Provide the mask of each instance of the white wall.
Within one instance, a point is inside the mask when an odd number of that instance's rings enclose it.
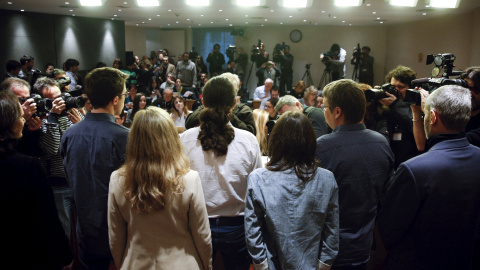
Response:
[[[337,43],[347,51],[347,71],[346,78],[352,78],[353,66],[349,63],[353,49],[359,42],[361,46],[370,46],[371,54],[375,59],[374,70],[375,74],[374,81],[376,85],[383,84],[386,73],[400,64],[410,67],[417,71],[418,77],[429,77],[433,65],[425,66],[426,54],[454,53],[458,59],[454,62],[459,70],[474,65],[480,65],[480,8],[466,14],[447,16],[440,18],[393,25],[359,26],[284,26],[246,27],[244,37],[236,37],[236,47],[242,47],[250,54],[251,47],[257,44],[259,38],[266,44],[267,51],[272,53],[275,44],[284,42],[291,46],[291,52],[294,56],[294,83],[302,78],[306,70],[305,64],[310,63],[314,85],[318,86],[325,67],[320,61],[319,54],[328,51],[332,43]],[[143,28],[126,26],[126,41],[127,51],[144,51],[149,55],[148,43],[155,42],[165,42],[162,40],[148,40],[146,32],[150,31],[167,32],[159,30],[147,30]],[[177,54],[191,47],[191,29],[185,29],[183,38],[179,33],[175,38],[173,45],[164,46]],[[303,37],[299,43],[290,42],[289,35],[294,28],[302,31]],[[253,72],[250,77],[249,90],[255,86],[256,78]],[[419,62],[419,54],[424,56]],[[177,46],[183,48],[177,51]],[[250,61],[247,68],[251,67]],[[171,35],[169,42],[173,40]]]

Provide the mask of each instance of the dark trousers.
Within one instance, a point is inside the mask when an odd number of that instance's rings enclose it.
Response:
[[[210,223],[212,241],[213,257],[213,261],[214,263],[217,250],[221,254],[223,261],[225,270],[248,270],[252,261],[247,249],[245,239],[244,218],[242,215],[237,217],[222,217],[209,219]]]
[[[280,96],[283,96],[288,93],[292,90],[293,76],[294,75],[290,75],[284,76],[282,75],[280,78]]]

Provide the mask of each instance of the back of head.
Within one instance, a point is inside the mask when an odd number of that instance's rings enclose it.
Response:
[[[189,162],[179,138],[177,130],[170,115],[165,111],[156,107],[149,107],[138,112],[135,117],[129,134],[126,152],[126,161],[120,172],[126,177],[124,192],[133,209],[146,213],[162,209],[166,203],[165,194],[166,191],[179,191],[183,186],[182,178],[189,170]]]
[[[265,130],[266,125],[269,120],[269,113],[262,109],[254,109],[253,112],[253,116],[255,123],[256,133],[256,137],[259,144],[262,155],[265,155],[267,152],[267,133]]]
[[[13,92],[9,91],[0,91],[0,155],[2,155],[6,149],[12,145],[18,138],[14,131],[14,128],[21,113],[18,99]]]
[[[125,87],[125,83],[129,76],[129,75],[122,72],[120,70],[108,67],[95,69],[88,74],[85,79],[85,90],[88,97],[93,107],[97,109],[100,108],[104,108],[117,96],[121,95]]]
[[[31,56],[27,55],[23,55],[20,59],[20,62],[22,66],[27,62],[32,61],[30,60],[34,60],[35,59]]]
[[[17,69],[21,67],[21,65],[18,61],[14,60],[8,60],[6,64],[6,68],[7,72],[9,72]]]
[[[228,150],[228,146],[234,138],[234,130],[229,123],[232,110],[235,104],[236,92],[232,83],[225,77],[218,76],[210,79],[205,85],[203,89],[203,103],[205,108],[200,115],[199,119],[201,124],[198,138],[201,142],[203,151],[214,151],[215,155],[220,156],[226,155]]]
[[[344,116],[344,120],[345,124],[354,124],[363,121],[366,109],[366,100],[364,92],[360,88],[357,83],[351,80],[347,79],[344,79],[332,82],[325,86],[322,93],[324,98],[328,100],[329,108],[332,112],[335,107],[340,107]]]
[[[392,78],[394,78],[402,83],[407,85],[412,88],[412,83],[411,85],[412,80],[416,79],[416,72],[412,69],[411,68],[400,65],[394,69],[387,74],[385,79],[387,83],[390,83]]]
[[[238,76],[238,75],[230,73],[230,72],[222,73],[222,74],[218,76],[223,77],[224,77],[228,79],[233,85],[235,89],[236,94],[237,93],[239,89],[240,85],[240,80]]]
[[[429,95],[425,103],[425,110],[429,111],[433,110],[437,112],[444,127],[448,130],[458,132],[464,131],[467,124],[470,119],[471,111],[471,95],[469,90],[460,86],[452,85],[446,85],[437,89]]]
[[[303,181],[309,181],[313,176],[318,165],[315,159],[316,143],[316,136],[312,125],[310,121],[302,112],[294,111],[287,111],[277,121],[269,138],[268,153],[270,160],[266,165],[267,169],[274,171],[282,171],[293,168],[297,176]]]

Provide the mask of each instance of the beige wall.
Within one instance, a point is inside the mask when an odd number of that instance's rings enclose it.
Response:
[[[319,54],[328,51],[332,43],[337,43],[347,51],[347,71],[346,78],[352,78],[353,66],[349,63],[353,49],[359,42],[361,46],[367,45],[372,49],[371,54],[375,59],[375,84],[382,84],[386,73],[400,64],[410,67],[417,71],[419,77],[429,77],[433,65],[425,66],[426,54],[453,53],[458,57],[455,63],[459,70],[472,65],[480,65],[480,12],[480,8],[467,14],[447,16],[441,18],[394,25],[362,26],[284,26],[246,27],[244,37],[236,37],[236,47],[242,47],[250,54],[251,47],[261,39],[266,45],[267,51],[272,52],[275,44],[283,42],[291,46],[291,51],[295,58],[294,65],[294,82],[301,80],[306,70],[304,64],[311,63],[311,73],[315,87],[319,84],[325,66],[319,60]],[[147,37],[145,28],[126,26],[126,50],[141,51],[149,52],[146,44],[150,42]],[[191,48],[191,29],[186,29],[183,39],[179,38],[175,43],[184,48]],[[290,42],[289,35],[294,28],[302,31],[303,37],[299,43]],[[253,87],[256,78],[252,72],[248,89]],[[423,59],[419,63],[419,54],[423,54]],[[250,61],[247,68],[250,69]]]

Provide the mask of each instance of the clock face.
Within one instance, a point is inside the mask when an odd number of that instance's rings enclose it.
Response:
[[[302,33],[298,30],[293,30],[290,34],[290,38],[292,42],[299,42],[302,38]]]

